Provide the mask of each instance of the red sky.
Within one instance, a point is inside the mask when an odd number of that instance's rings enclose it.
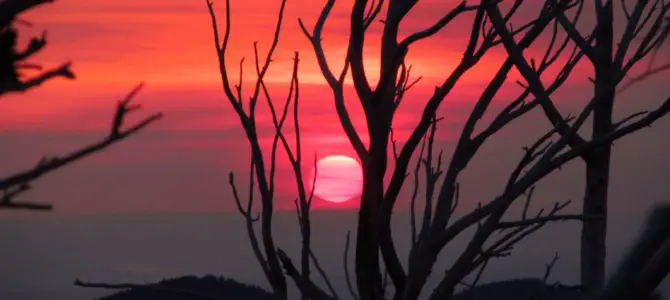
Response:
[[[26,14],[23,18],[35,24],[33,28],[23,28],[26,36],[48,30],[49,46],[35,59],[47,67],[71,60],[78,80],[70,81],[58,79],[25,94],[4,97],[0,114],[0,138],[4,144],[11,140],[10,147],[0,150],[14,158],[6,165],[11,172],[30,166],[44,153],[61,153],[102,136],[109,125],[114,103],[140,81],[147,81],[147,87],[136,100],[145,106],[145,113],[163,111],[167,116],[156,126],[92,159],[43,181],[44,191],[39,188],[28,196],[32,199],[46,196],[64,210],[74,212],[230,209],[233,205],[222,199],[229,197],[226,173],[231,170],[246,174],[246,143],[237,121],[221,91],[212,37],[212,29],[204,0],[173,0],[111,1],[59,0]],[[311,28],[324,1],[289,1],[279,47],[267,78],[274,96],[284,99],[294,50],[300,51],[301,106],[305,157],[339,154],[354,155],[333,113],[332,98],[316,66],[313,53],[297,24],[299,16]],[[394,126],[400,141],[412,129],[424,102],[434,88],[457,63],[465,44],[471,17],[466,15],[435,37],[414,47],[409,58],[414,74],[424,76],[423,80],[411,93],[396,119]],[[246,55],[246,74],[252,74],[253,42],[258,40],[261,52],[266,52],[274,29],[279,0],[233,1],[232,34],[228,60],[232,74],[237,74],[238,59]],[[448,96],[440,113],[446,120],[439,137],[448,153],[454,137],[483,86],[497,70],[504,53],[499,49],[488,54],[478,66],[466,75],[453,93]],[[340,67],[347,39],[349,1],[338,1],[324,31],[324,45],[333,66]],[[423,0],[402,25],[404,34],[427,27],[459,1]],[[590,73],[588,67],[582,66],[575,72],[573,81],[562,92],[559,106],[569,108],[590,98],[586,78]],[[539,126],[521,125],[501,133],[503,138],[523,142],[544,130],[548,124],[540,118],[534,118]],[[372,83],[376,80],[377,69],[375,60],[381,24],[375,24],[366,45],[367,65]],[[352,93],[347,91],[347,100],[355,122],[362,129],[363,119]],[[518,89],[512,75],[499,103]],[[638,91],[636,95],[656,95],[662,89],[651,83],[648,89]],[[220,26],[224,18],[223,0],[216,4]],[[507,146],[505,153],[516,155],[521,144]],[[580,186],[576,178],[570,188],[579,196]],[[499,184],[492,184],[485,194],[496,193]],[[637,102],[642,107],[650,107],[656,100]],[[290,187],[282,191],[285,198],[292,199]],[[670,166],[667,158],[652,165]],[[261,130],[266,134],[272,131],[268,122]],[[482,178],[490,175],[476,173],[469,178]],[[499,140],[491,150],[505,145]],[[653,195],[670,195],[660,190]],[[269,145],[268,135],[264,135],[265,144]],[[624,112],[639,106],[625,107]]]

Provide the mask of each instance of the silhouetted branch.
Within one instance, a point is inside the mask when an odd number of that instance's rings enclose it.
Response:
[[[481,252],[480,257],[473,262],[473,268],[478,265],[486,263],[490,258],[497,257],[503,257],[509,255],[515,245],[529,235],[540,229],[549,222],[577,219],[581,220],[585,218],[581,216],[574,215],[567,215],[561,216],[556,214],[569,205],[570,201],[562,203],[555,203],[554,207],[548,214],[543,216],[544,209],[540,210],[534,218],[526,218],[525,215],[527,208],[524,206],[524,216],[521,221],[513,222],[493,222],[486,224],[491,228],[495,228],[504,231],[508,229],[512,229],[494,242],[485,250]],[[529,193],[527,203],[529,203],[532,193]],[[485,230],[482,226],[479,230]]]
[[[45,157],[33,168],[4,178],[0,178],[0,189],[5,193],[0,204],[0,209],[5,208],[12,208],[35,209],[42,210],[51,208],[48,204],[25,203],[14,203],[12,198],[20,193],[27,191],[33,181],[45,175],[90,155],[99,152],[116,143],[130,136],[163,117],[161,113],[153,114],[126,128],[122,128],[127,114],[141,107],[138,105],[131,105],[131,101],[143,86],[141,83],[127,95],[123,100],[118,103],[109,135],[98,142],[60,157]]]
[[[475,288],[479,282],[485,270],[488,265],[489,259],[486,259],[481,265],[481,266],[474,279],[471,285],[470,284],[470,289]]]
[[[251,210],[253,206],[254,198],[253,193],[254,195],[254,163],[252,159],[250,164],[249,177],[249,192],[246,208],[243,207],[234,180],[234,172],[229,172],[229,181],[238,210],[245,220],[245,224],[250,243],[254,254],[261,267],[261,268],[265,275],[268,275],[270,271],[267,262],[262,254],[253,223],[260,219],[260,215],[253,217]]]
[[[435,166],[433,166],[435,137],[437,130],[437,124],[440,119],[434,116],[427,137],[427,148],[426,155],[423,161],[425,173],[425,199],[424,212],[422,220],[422,225],[419,236],[420,240],[424,240],[432,222],[433,210],[433,200],[438,181],[443,173],[442,166],[442,151],[440,151],[437,157],[437,162]],[[444,214],[451,214],[454,207],[449,207],[450,211]]]
[[[311,281],[306,281],[305,279],[295,267],[288,256],[281,249],[277,249],[277,253],[279,258],[283,265],[287,275],[292,278],[302,293],[309,295],[310,298],[316,300],[330,300],[335,299],[328,295]]]
[[[343,91],[344,79],[349,67],[350,51],[350,46],[348,49],[343,68],[340,73],[339,77],[336,78],[332,70],[327,61],[322,44],[322,34],[325,23],[335,3],[335,0],[329,0],[324,6],[314,27],[311,34],[300,18],[298,19],[301,29],[312,45],[321,72],[327,82],[333,93],[336,110],[342,127],[351,143],[359,158],[364,163],[367,159],[367,150],[360,137],[356,131],[345,104]],[[379,6],[384,2],[380,0]]]
[[[372,0],[370,7],[364,18],[364,29],[367,30],[372,23],[376,18],[385,2],[384,0],[379,0],[379,2],[375,3],[375,0]]]
[[[617,89],[617,93],[621,93],[625,91],[634,85],[651,77],[655,75],[659,74],[668,70],[670,70],[670,63],[666,63],[666,64],[659,66],[651,68],[641,74],[632,77],[626,82]]]
[[[397,89],[395,97],[395,104],[394,111],[398,108],[404,98],[405,94],[420,81],[424,77],[420,76],[410,82],[411,76],[411,72],[412,66],[406,67],[406,64],[403,62],[401,66],[400,77],[398,80]]]
[[[580,136],[575,132],[568,135],[569,127],[560,113],[552,103],[548,93],[536,71],[529,65],[527,60],[523,56],[521,48],[514,40],[513,36],[506,28],[503,17],[497,5],[487,4],[487,11],[491,21],[497,32],[500,36],[509,55],[517,69],[523,76],[528,83],[529,90],[534,94],[547,117],[559,133],[568,137],[567,142],[573,147],[577,147],[585,143],[585,139]],[[586,53],[585,48],[581,48],[582,52]]]
[[[543,174],[549,170],[552,170],[561,166],[565,163],[587,151],[594,149],[603,145],[617,140],[627,135],[649,126],[654,122],[670,112],[670,98],[668,98],[655,110],[651,111],[637,121],[621,127],[615,131],[592,140],[581,146],[562,153],[553,159],[541,168],[538,168],[537,172]]]
[[[47,81],[57,77],[64,77],[68,79],[74,79],[75,77],[74,73],[70,69],[71,63],[67,63],[61,66],[42,73],[32,78],[23,81],[19,81],[10,83],[0,83],[0,95],[9,92],[15,92],[19,91],[23,92],[36,87],[42,84]]]
[[[243,208],[236,185],[234,179],[234,173],[230,171],[229,176],[229,185],[231,186],[236,205],[240,214],[241,214],[246,217],[250,217],[250,212]]]
[[[260,143],[256,125],[255,113],[259,95],[265,95],[271,103],[267,89],[264,83],[264,78],[269,67],[280,37],[286,1],[281,1],[273,37],[269,50],[265,57],[261,59],[258,49],[258,44],[254,42],[254,53],[256,72],[256,81],[248,103],[249,108],[247,113],[244,108],[244,99],[237,98],[229,80],[226,62],[226,56],[231,28],[231,15],[230,0],[226,0],[226,7],[225,14],[226,18],[224,38],[220,37],[212,0],[207,0],[206,2],[212,25],[216,53],[218,57],[219,67],[224,92],[229,102],[237,114],[251,148],[251,157],[256,179],[258,191],[261,197],[261,209],[260,216],[261,238],[264,253],[259,261],[265,272],[266,277],[272,288],[275,295],[278,299],[287,299],[287,292],[286,279],[283,273],[272,234],[272,225],[274,205],[274,179],[276,152],[278,139],[286,143],[278,123],[283,123],[286,113],[282,116],[282,121],[278,122],[275,114],[272,115],[277,129],[272,146],[269,173],[266,173],[266,163]],[[238,95],[242,95],[242,87],[240,82],[235,88]],[[251,220],[246,217],[248,228]],[[287,101],[285,109],[287,111],[289,102]],[[293,90],[294,79],[291,84]],[[240,76],[244,75],[240,71]]]
[[[640,111],[642,112],[637,112],[632,114],[617,122],[612,124],[612,128],[615,129],[616,129],[624,125],[634,119],[638,118],[647,114],[649,112],[645,111]]]
[[[395,138],[395,136],[393,128],[391,126],[390,130],[390,134],[389,138],[391,143],[393,156],[396,161],[397,161],[398,157],[397,145],[397,141]]]
[[[446,180],[452,181],[458,174],[454,174],[455,170],[463,168],[474,154],[483,141],[487,137],[481,136],[472,141],[469,140],[477,122],[483,115],[495,94],[504,82],[506,75],[511,69],[510,62],[506,62],[486,89],[466,123],[466,127],[462,133],[457,148],[455,156],[452,160],[452,164],[447,171]],[[538,18],[539,22],[534,23],[534,27],[526,32],[520,43],[524,47],[529,46],[539,35],[550,19],[548,16],[542,18]],[[448,199],[453,199],[453,187],[448,190],[452,191],[447,193],[443,184],[443,189],[439,198]],[[442,207],[451,206],[451,200],[441,203]],[[485,41],[486,46],[482,46],[482,49],[476,52],[481,54],[483,50],[490,46],[490,41],[487,45]],[[439,220],[440,227],[444,226],[446,220]],[[481,17],[483,20],[483,11]]]
[[[12,201],[15,197],[31,189],[31,186],[26,183],[18,186],[14,188],[5,190],[5,191],[0,199],[0,208],[7,209],[19,209],[38,210],[47,211],[52,209],[52,205],[48,204],[40,203],[18,202]]]
[[[475,235],[457,260],[447,272],[432,295],[430,299],[438,299],[452,293],[456,285],[485,261],[493,257],[508,256],[514,245],[546,224],[549,220],[538,219],[538,222],[530,222],[530,224],[522,224],[501,237],[484,251],[482,247],[493,232],[500,229],[500,220],[516,198],[532,186],[523,180],[521,184],[517,178],[528,179],[530,171],[520,178],[521,171],[539,156],[543,156],[530,169],[536,168],[544,162],[542,158],[555,154],[548,151],[549,145],[543,146],[548,138],[555,133],[555,129],[553,129],[541,137],[531,146],[527,148],[525,154],[510,176],[507,187],[501,196],[462,217],[444,231],[437,239],[435,247],[441,247],[450,241],[461,232],[474,224],[479,224]],[[565,207],[569,202],[562,204],[556,204],[548,216],[552,216]],[[545,175],[538,177],[531,177],[530,182],[535,183]],[[542,209],[536,216],[536,218],[542,217]],[[485,221],[481,222],[486,217]]]
[[[542,280],[546,283],[555,265],[559,258],[558,253],[559,252],[556,252],[550,263],[545,265],[545,272],[542,278],[544,279]]]
[[[359,300],[359,297],[356,292],[352,284],[348,264],[349,264],[348,257],[349,250],[350,246],[350,231],[347,231],[345,243],[344,247],[343,260],[343,264],[345,276],[345,280],[347,285],[347,288],[349,292],[353,299],[358,300]]]
[[[467,5],[465,0],[461,2],[461,3],[451,10],[434,24],[428,28],[410,35],[401,42],[400,41],[399,47],[402,49],[406,49],[412,44],[416,42],[429,37],[435,34],[441,30],[447,25],[454,19],[458,16],[464,12],[475,10],[480,7],[476,5]]]
[[[338,295],[333,286],[326,272],[324,271],[319,262],[313,251],[310,251],[310,256],[315,267],[326,284],[331,294],[333,299],[337,300],[339,299]]]
[[[410,272],[413,264],[417,264],[420,276],[426,276],[431,272],[429,267],[434,261],[441,248],[466,229],[495,213],[495,219],[505,211],[508,205],[503,203],[512,201],[517,195],[504,195],[458,219],[447,228],[450,215],[443,212],[453,210],[457,192],[456,182],[459,174],[467,165],[478,149],[488,137],[511,121],[528,112],[535,104],[526,106],[523,102],[528,92],[523,93],[515,102],[510,104],[488,129],[473,138],[472,135],[477,121],[481,119],[489,104],[505,81],[507,75],[513,66],[513,62],[508,58],[494,78],[486,88],[471,114],[461,134],[448,169],[438,198],[436,212],[442,212],[436,215],[431,227],[432,235],[425,250],[414,253],[410,259]],[[446,272],[439,293],[434,293],[432,297],[436,299],[446,296],[453,292],[453,287],[473,270],[472,259],[476,256],[480,249],[477,245],[484,242],[486,238],[496,227],[493,221],[493,223],[480,233],[478,238],[472,245],[472,249],[466,252],[460,261]],[[525,32],[519,43],[520,47],[524,48],[529,46],[540,34],[553,17],[566,7],[559,7],[552,9],[545,7],[540,15]],[[567,76],[581,56],[577,55],[572,55],[568,62],[562,69],[562,76],[557,77],[553,85],[555,89],[564,82]],[[557,54],[548,54],[536,71],[540,72],[555,62]],[[418,287],[425,282],[425,277],[413,278],[418,283],[415,287],[407,288],[405,292],[414,297],[418,291]],[[560,53],[565,47],[563,42],[556,51]],[[489,43],[493,42],[492,35],[488,35]],[[529,156],[536,159],[538,154]],[[522,165],[530,163],[532,159]],[[548,146],[544,145],[543,150]]]
[[[562,27],[563,27],[568,35],[577,45],[585,55],[590,61],[595,61],[595,51],[592,46],[590,41],[583,37],[576,28],[573,22],[569,21],[565,15],[561,13],[557,18]]]
[[[501,222],[499,226],[501,228],[507,228],[527,226],[542,223],[558,221],[576,220],[580,221],[584,221],[592,219],[597,219],[597,217],[586,217],[580,214],[576,214],[574,215],[555,215],[539,217],[524,220],[516,221],[511,221]]]
[[[415,245],[417,241],[416,220],[416,200],[418,195],[419,183],[419,170],[421,169],[424,150],[425,150],[427,136],[425,136],[417,159],[413,174],[413,178],[414,178],[412,195],[410,199],[410,221],[411,237],[411,241],[412,245]]]
[[[46,32],[44,32],[40,38],[32,38],[27,48],[23,51],[16,54],[16,58],[15,59],[16,61],[20,61],[24,60],[43,49],[45,47],[46,43]]]

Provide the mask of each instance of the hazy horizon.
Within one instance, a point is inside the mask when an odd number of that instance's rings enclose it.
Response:
[[[0,298],[9,299],[36,300],[48,298],[82,300],[110,293],[110,291],[76,287],[72,284],[75,279],[94,282],[125,283],[150,283],[161,279],[189,275],[220,275],[268,289],[268,285],[252,253],[246,235],[242,218],[237,213],[147,214],[134,213],[79,216],[65,216],[45,215],[28,219],[0,220],[0,240],[13,241],[0,249]],[[546,265],[557,251],[560,257],[549,279],[550,283],[578,284],[578,223],[567,222],[549,225],[518,245],[510,257],[493,260],[482,277],[482,282],[527,277],[542,277]],[[342,261],[346,231],[353,230],[351,239],[355,238],[355,211],[316,211],[313,215],[313,249],[342,299],[349,299],[344,279]],[[610,269],[616,265],[623,252],[639,231],[644,213],[611,215],[607,262]],[[276,219],[276,243],[295,260],[299,257],[299,236],[294,213],[278,213]],[[434,269],[428,286],[422,295],[426,295],[432,288],[466,238],[467,234],[449,246]],[[395,237],[403,264],[406,260],[409,220],[407,214],[397,214],[394,220]],[[670,281],[666,279],[658,289],[666,296],[670,296]],[[353,269],[353,250],[350,254],[350,273]],[[315,274],[316,281],[321,284],[321,278]]]

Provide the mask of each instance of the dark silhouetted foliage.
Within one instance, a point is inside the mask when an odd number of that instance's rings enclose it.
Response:
[[[14,62],[16,56],[15,49],[17,37],[16,30],[10,26],[3,26],[0,29],[0,89],[4,89],[6,86],[10,86],[18,84],[18,73],[15,67]]]

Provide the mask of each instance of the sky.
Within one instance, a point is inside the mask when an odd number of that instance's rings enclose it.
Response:
[[[249,267],[251,256],[228,182],[228,172],[234,172],[241,188],[245,186],[249,161],[248,144],[239,123],[221,89],[211,25],[204,0],[57,0],[23,16],[33,27],[21,27],[23,40],[47,30],[50,44],[34,60],[49,68],[71,60],[77,80],[56,79],[26,93],[3,96],[0,103],[0,177],[31,167],[44,155],[60,155],[101,139],[108,131],[116,102],[141,81],[147,84],[135,100],[144,106],[133,119],[163,111],[164,119],[123,142],[38,180],[20,200],[54,203],[55,210],[47,214],[0,211],[0,240],[14,241],[0,251],[0,280],[0,293],[4,298],[41,299],[45,296],[72,299],[88,299],[93,294],[70,286],[74,278],[116,281],[156,280],[171,275],[216,273],[267,286],[258,267]],[[304,166],[307,175],[313,159],[333,155],[355,155],[341,129],[334,111],[333,99],[318,70],[312,50],[296,23],[299,17],[311,28],[324,1],[287,1],[285,21],[276,55],[266,79],[275,100],[285,100],[294,51],[300,51],[301,113]],[[667,179],[670,175],[670,118],[662,119],[650,127],[614,143],[610,198],[609,264],[614,264],[640,226],[645,212],[654,204],[670,200]],[[539,110],[512,123],[484,145],[460,178],[461,200],[458,215],[499,194],[513,166],[523,154],[521,149],[551,127]],[[408,55],[415,75],[424,78],[411,90],[393,123],[400,144],[415,124],[427,98],[458,62],[464,47],[471,17],[466,15],[432,38],[416,44]],[[494,263],[487,279],[542,273],[554,251],[562,251],[556,277],[575,282],[578,263],[577,225],[555,225],[532,238],[509,259]],[[237,82],[238,61],[246,56],[244,84],[248,96],[253,82],[253,41],[258,41],[261,54],[268,50],[279,5],[279,0],[232,1],[232,32],[228,59],[232,81]],[[436,143],[448,162],[457,136],[476,99],[504,58],[504,51],[495,48],[461,80],[439,109],[441,120]],[[324,267],[335,276],[336,285],[343,288],[340,256],[345,231],[354,228],[357,199],[336,204],[314,199],[315,252],[324,257]],[[569,210],[578,211],[583,193],[583,162],[573,161],[538,184],[533,210],[552,205],[556,201],[574,200]],[[298,254],[293,201],[296,195],[289,164],[280,155],[277,179],[277,240],[292,255]],[[667,73],[642,83],[618,97],[615,118],[655,107],[670,94]],[[337,0],[322,39],[332,67],[341,68],[347,37],[347,11],[352,1]],[[553,99],[564,114],[576,113],[593,94],[588,79],[593,71],[583,63]],[[458,1],[422,0],[402,24],[401,36],[429,26]],[[411,191],[409,183],[401,194],[393,224],[401,256],[407,253],[407,204]],[[374,83],[378,69],[376,57],[381,24],[375,23],[366,44],[366,66]],[[514,71],[482,122],[491,121],[492,114],[519,92]],[[355,125],[363,133],[365,120],[349,83],[344,94]],[[272,128],[267,110],[261,107],[258,115],[262,146],[269,148]],[[215,6],[222,26],[225,2],[218,0]],[[535,1],[525,1],[531,5],[521,16],[532,16]],[[542,42],[527,52],[532,56],[542,50]],[[670,294],[667,282],[663,291]]]
[[[234,171],[242,187],[248,171],[248,146],[238,120],[222,92],[210,21],[205,2],[180,0],[112,1],[60,0],[29,12],[22,18],[33,23],[32,27],[22,27],[23,39],[47,30],[50,45],[34,59],[49,68],[71,60],[78,79],[72,81],[57,79],[29,92],[5,97],[0,105],[0,155],[11,158],[3,162],[2,175],[30,167],[44,154],[57,155],[100,139],[109,128],[115,103],[141,81],[147,85],[135,101],[144,105],[135,118],[161,111],[166,117],[139,134],[103,152],[41,179],[23,200],[54,202],[57,214],[140,212],[188,212],[229,211],[235,208],[227,181],[228,172]],[[321,9],[322,1],[288,1],[279,45],[266,80],[276,101],[285,101],[294,51],[300,52],[301,118],[305,170],[310,170],[312,158],[330,155],[355,155],[342,131],[334,112],[333,99],[315,63],[315,57],[297,22],[301,17],[310,29]],[[660,138],[670,125],[667,120],[661,120],[653,127],[616,144],[612,190],[614,207],[628,208],[626,197],[641,195],[644,199],[638,208],[644,210],[650,204],[670,197],[670,191],[660,182],[670,168],[669,141]],[[412,75],[424,77],[409,93],[393,123],[396,136],[401,144],[416,123],[426,99],[457,63],[465,46],[472,15],[462,17],[434,37],[413,46],[408,60],[413,66]],[[549,128],[549,124],[539,112],[532,113],[509,126],[486,144],[462,176],[463,195],[473,200],[463,202],[466,209],[497,195],[511,168],[520,157],[520,149]],[[232,32],[228,59],[232,81],[237,83],[238,61],[246,56],[244,83],[247,98],[253,84],[253,42],[258,40],[261,53],[268,51],[280,1],[263,0],[254,2],[232,1]],[[485,56],[478,66],[469,71],[445,100],[439,112],[442,117],[437,146],[449,157],[456,137],[476,98],[504,60],[504,51],[498,47]],[[335,70],[341,67],[347,39],[349,1],[338,1],[326,25],[323,41],[330,62]],[[615,114],[621,116],[657,105],[669,91],[663,83],[667,74],[640,85],[620,97]],[[577,112],[591,94],[588,78],[592,73],[588,65],[581,64],[554,99],[565,114]],[[542,182],[547,198],[579,199],[583,191],[580,161]],[[401,36],[425,28],[440,17],[440,13],[459,2],[426,0],[419,3],[402,24]],[[295,193],[289,163],[280,155],[278,167],[278,207],[291,209]],[[366,42],[366,67],[373,83],[378,76],[377,55],[381,23],[375,23]],[[345,96],[354,122],[361,133],[365,131],[363,115],[351,86],[347,85]],[[493,103],[493,113],[521,89],[513,82],[520,77],[512,71],[506,85]],[[272,125],[266,109],[260,107],[259,128],[263,147],[270,147]],[[353,209],[357,201],[333,204],[317,200],[315,209]],[[225,9],[224,1],[217,1],[215,6],[222,29]],[[532,4],[520,15],[527,16],[537,8]],[[542,49],[542,43],[528,51],[532,56]],[[407,199],[410,190],[406,187],[401,198]],[[484,116],[483,122],[491,121],[492,113]]]

